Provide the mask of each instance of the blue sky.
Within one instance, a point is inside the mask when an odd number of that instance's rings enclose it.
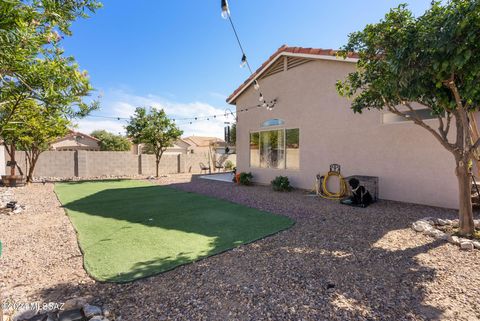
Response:
[[[104,0],[104,7],[89,19],[76,21],[73,26],[73,36],[65,39],[64,46],[66,53],[75,56],[82,69],[88,70],[92,84],[101,96],[101,109],[92,114],[125,117],[130,116],[136,106],[151,106],[164,108],[172,118],[178,118],[216,114],[222,114],[228,106],[224,99],[249,76],[248,71],[239,67],[241,55],[228,22],[220,17],[220,0],[154,1]],[[431,0],[403,1],[386,0],[340,1],[299,0],[230,0],[231,15],[237,27],[251,65],[255,69],[282,45],[337,49],[345,43],[349,33],[381,19],[390,8],[406,2],[416,15],[423,13],[429,6]],[[204,121],[181,126],[186,135],[208,135],[223,136],[223,119]],[[87,133],[95,129],[106,129],[113,132],[123,132],[124,121],[91,117],[79,121],[78,129]]]

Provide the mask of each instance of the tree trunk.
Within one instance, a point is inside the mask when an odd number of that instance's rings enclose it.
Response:
[[[7,151],[8,156],[9,156],[11,160],[12,158],[12,154],[8,144],[4,142],[4,146],[6,151]],[[19,173],[19,174],[23,176],[23,171],[19,165],[17,164],[16,163],[16,167]]]
[[[12,143],[11,146],[10,151],[11,149],[11,162],[12,164],[10,170],[10,174],[11,176],[15,176],[15,171],[16,165],[15,154],[16,152],[15,147],[15,143]]]
[[[160,148],[160,150],[155,154],[156,156],[156,176],[158,179],[159,175],[159,164],[163,154],[164,150],[165,149]]]
[[[32,156],[32,159],[29,160],[29,167],[27,175],[26,180],[27,183],[31,183],[33,180],[33,176],[35,167],[38,157]]]
[[[28,164],[28,170],[26,180],[27,183],[31,183],[33,180],[34,173],[35,167],[41,152],[37,150],[33,150],[30,152],[26,152]]]
[[[159,166],[160,160],[157,156],[156,163],[156,176],[158,179],[159,175]]]
[[[457,160],[456,175],[458,180],[459,188],[459,226],[460,228],[459,233],[462,235],[472,235],[475,229],[474,225],[473,216],[472,204],[471,197],[471,189],[472,179],[471,174],[468,168],[468,163],[464,160]]]

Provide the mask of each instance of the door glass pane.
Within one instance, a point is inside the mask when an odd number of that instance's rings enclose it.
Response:
[[[272,131],[264,131],[260,132],[260,167],[265,168],[285,168],[285,153],[284,149],[285,141],[285,137],[284,130],[274,130]]]
[[[287,129],[286,132],[286,169],[300,169],[299,140],[299,129]]]

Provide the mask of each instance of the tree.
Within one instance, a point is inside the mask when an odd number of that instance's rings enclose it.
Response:
[[[70,35],[70,24],[79,17],[86,17],[88,12],[93,12],[102,5],[94,0],[38,0],[34,1],[10,0],[0,2],[0,134],[21,106],[30,106],[30,100],[35,100],[38,105],[50,108],[58,108],[65,114],[86,114],[90,110],[97,107],[97,103],[87,104],[82,99],[92,91],[86,72],[80,71],[73,58],[63,56],[63,50],[59,45],[64,35]]]
[[[126,128],[129,137],[137,144],[146,144],[146,147],[152,151],[156,158],[156,177],[159,177],[159,164],[162,156],[167,147],[173,146],[173,144],[183,133],[183,131],[179,129],[173,121],[169,119],[163,109],[159,110],[151,107],[147,112],[147,109],[143,107],[136,108],[134,116],[130,118],[129,123]]]
[[[64,115],[54,108],[46,109],[38,105],[35,101],[31,100],[23,103],[20,107],[18,112],[14,114],[11,121],[4,131],[3,137],[5,146],[11,157],[15,151],[8,148],[13,145],[17,149],[25,151],[28,168],[26,179],[27,183],[32,181],[35,168],[39,157],[42,152],[49,149],[50,144],[57,139],[63,137],[68,133],[71,123]]]
[[[229,141],[227,143],[231,145],[236,145],[236,123],[233,123],[230,128],[230,132]]]
[[[104,130],[97,130],[93,132],[90,135],[100,140],[100,149],[103,151],[130,151],[131,147],[131,143],[126,137],[108,132]]]
[[[452,0],[443,4],[439,1],[432,2],[431,8],[416,19],[404,4],[392,10],[379,23],[367,25],[364,30],[350,34],[348,43],[342,48],[341,54],[345,57],[352,52],[356,52],[359,58],[356,71],[349,74],[345,80],[337,83],[338,94],[351,98],[353,112],[360,113],[366,109],[385,109],[422,127],[434,136],[443,147],[453,155],[456,165],[455,172],[458,179],[459,199],[460,234],[467,235],[474,233],[474,227],[471,198],[471,170],[469,166],[476,150],[480,144],[480,140],[473,140],[469,127],[469,118],[472,112],[479,110],[480,102],[480,2],[475,0]],[[438,128],[433,127],[419,116],[416,104],[429,109],[431,113],[438,121]]]

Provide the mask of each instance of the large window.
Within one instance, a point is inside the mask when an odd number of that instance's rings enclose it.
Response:
[[[267,131],[253,132],[250,135],[250,166],[253,167],[267,168],[284,169],[299,169],[299,129],[276,129]]]

